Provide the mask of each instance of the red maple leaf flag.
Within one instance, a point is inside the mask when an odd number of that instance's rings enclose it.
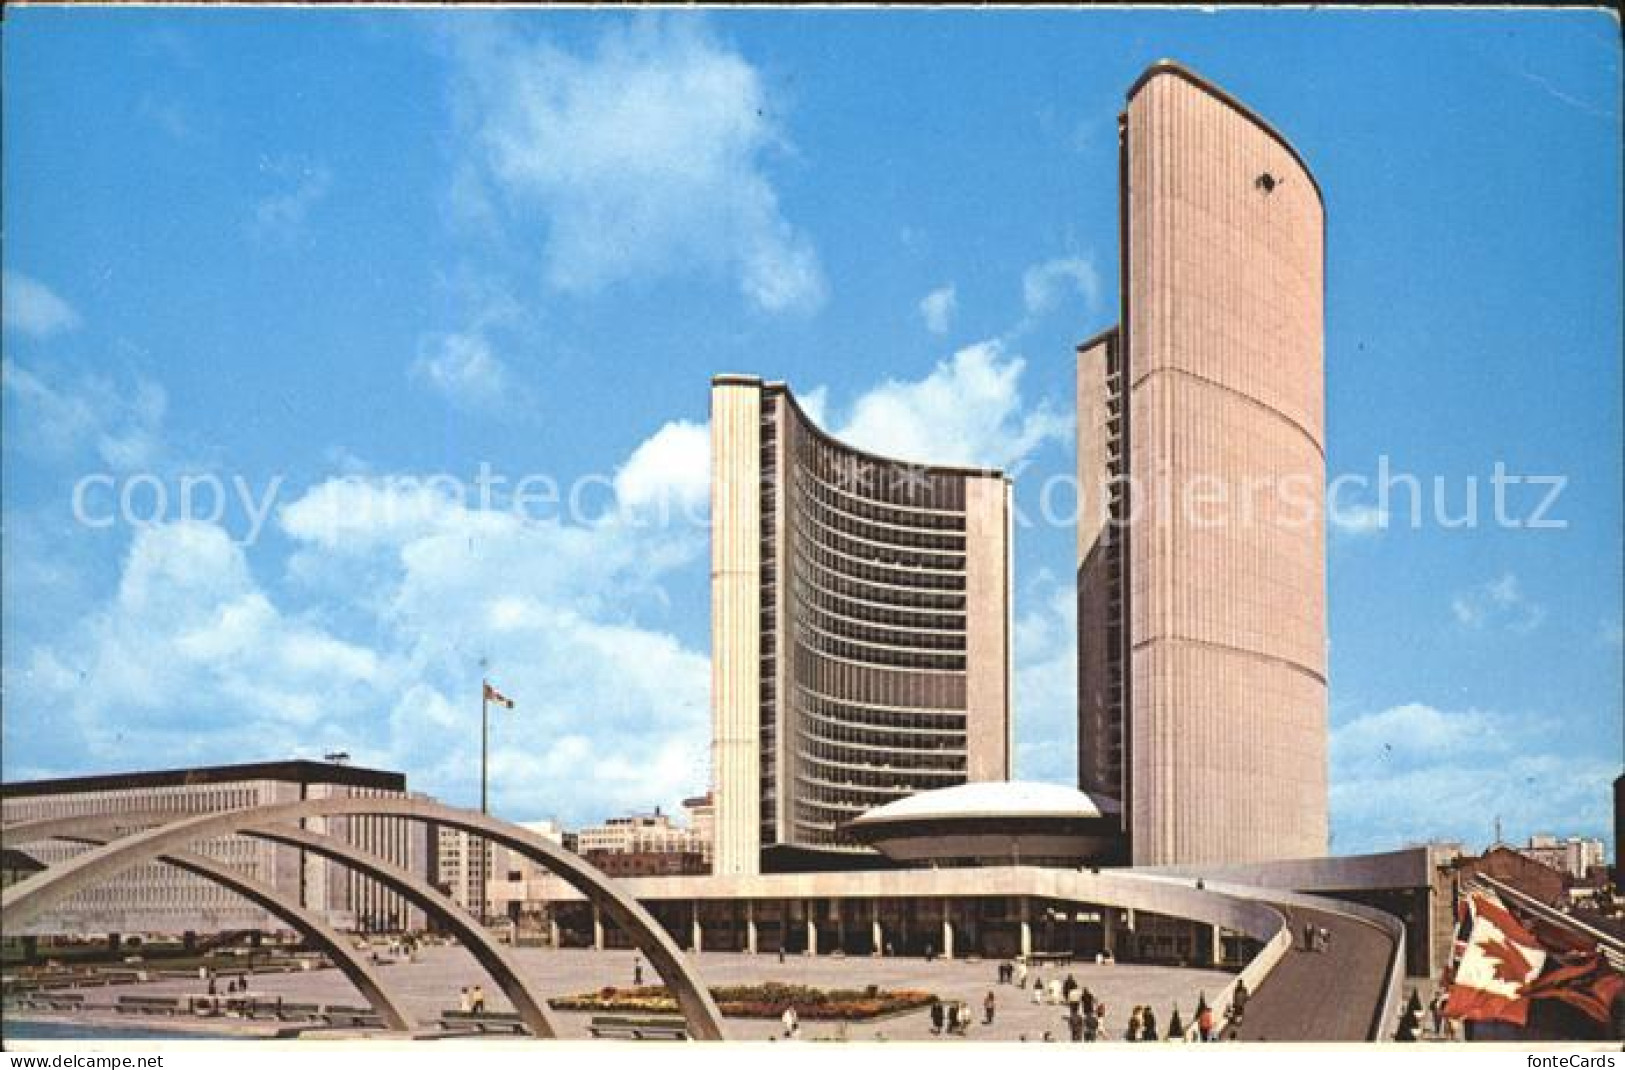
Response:
[[[1473,922],[1470,939],[1457,965],[1444,1011],[1451,1019],[1480,1021],[1496,1020],[1526,1025],[1530,1006],[1529,986],[1541,973],[1548,955],[1533,935],[1491,894],[1476,891],[1472,896]]]
[[[1589,951],[1554,957],[1561,963],[1527,988],[1529,999],[1554,999],[1570,1004],[1601,1024],[1608,1025],[1613,1001],[1625,987],[1625,975],[1612,968],[1605,958],[1594,948]]]
[[[495,688],[487,682],[484,685],[484,697],[487,701],[499,704],[511,709],[514,707],[514,702],[510,699],[495,689]]]

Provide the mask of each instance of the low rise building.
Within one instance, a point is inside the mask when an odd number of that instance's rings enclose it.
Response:
[[[0,785],[0,819],[5,823],[105,814],[120,819],[119,830],[126,831],[182,816],[327,798],[407,796],[405,774],[326,762],[291,760],[15,782]],[[275,931],[287,928],[278,918],[227,888],[162,863],[146,863],[99,887],[84,890],[24,929],[34,935],[110,933],[178,934],[243,929]],[[342,929],[378,931],[423,927],[422,912],[382,885],[346,867],[289,846],[243,836],[227,836],[201,842],[194,849],[260,881]],[[421,823],[381,815],[312,819],[306,825],[427,878],[432,872],[432,845]],[[48,841],[23,845],[31,859],[50,867],[88,849],[87,845]]]
[[[1585,878],[1592,869],[1607,865],[1604,844],[1600,839],[1571,836],[1562,838],[1548,834],[1537,834],[1530,837],[1527,846],[1516,849],[1522,854],[1553,869],[1564,873],[1576,880]]]

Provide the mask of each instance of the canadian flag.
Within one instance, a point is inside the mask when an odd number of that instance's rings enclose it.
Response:
[[[1497,1020],[1525,1026],[1530,1004],[1528,987],[1541,973],[1548,955],[1539,942],[1491,893],[1473,892],[1471,905],[1473,920],[1470,938],[1456,966],[1444,1013],[1453,1019],[1478,1021]]]
[[[487,682],[484,685],[484,697],[487,701],[499,704],[511,709],[514,707],[514,702],[500,692]]]

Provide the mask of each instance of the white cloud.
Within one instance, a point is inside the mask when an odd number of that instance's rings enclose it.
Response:
[[[957,309],[957,300],[956,287],[950,284],[933,291],[920,301],[919,309],[928,330],[935,334],[942,335],[948,332]]]
[[[510,205],[540,207],[548,222],[545,262],[548,282],[564,291],[589,292],[626,280],[676,275],[697,267],[732,274],[751,303],[769,312],[813,309],[826,293],[823,275],[810,241],[787,222],[762,164],[769,151],[784,144],[756,69],[687,21],[656,19],[605,32],[590,56],[579,56],[548,43],[485,35],[463,38],[461,111],[478,147],[477,174],[461,173],[454,200],[475,218],[488,211],[487,185],[506,193]]]
[[[46,734],[59,742],[43,752],[80,768],[172,765],[348,750],[360,762],[407,770],[415,788],[468,804],[478,773],[478,680],[486,670],[519,705],[493,721],[493,799],[501,812],[522,817],[546,810],[573,821],[594,820],[631,806],[670,805],[707,784],[708,655],[677,636],[664,586],[676,571],[705,561],[705,528],[677,514],[651,524],[647,507],[664,496],[690,504],[705,498],[705,429],[680,421],[662,428],[631,453],[614,480],[619,495],[589,520],[572,520],[515,509],[510,486],[484,508],[471,489],[432,479],[354,473],[319,483],[278,510],[277,523],[293,548],[279,587],[257,581],[245,550],[216,525],[191,520],[138,530],[111,593],[79,622],[8,654],[7,740],[26,732],[35,766]]]
[[[258,200],[254,205],[251,231],[257,238],[290,241],[304,234],[311,210],[329,194],[333,176],[326,166],[317,163],[282,161],[262,161],[261,170],[270,173],[282,188]]]
[[[708,426],[685,421],[674,421],[665,425],[654,435],[638,446],[615,475],[614,484],[618,500],[625,508],[663,510],[681,508],[694,517],[708,507],[710,484],[710,443]]]
[[[1388,514],[1377,506],[1368,504],[1341,505],[1329,496],[1328,501],[1328,520],[1333,531],[1338,534],[1356,538],[1377,535],[1386,530],[1388,525]]]
[[[448,333],[429,337],[411,368],[411,375],[431,387],[456,404],[470,408],[478,408],[495,417],[512,412],[516,404],[522,404],[506,365],[496,356],[488,339],[482,332]]]
[[[1077,691],[1076,586],[1045,571],[1029,585],[1019,605],[1024,607],[1015,622],[1014,642],[1015,666],[1014,674],[1015,706],[1020,715],[1015,771],[1017,778],[1076,783]]]
[[[371,650],[335,637],[316,623],[278,610],[252,577],[242,550],[221,527],[195,520],[138,529],[124,563],[115,596],[78,628],[32,650],[28,656],[31,708],[63,713],[95,763],[127,765],[133,760],[170,765],[196,760],[244,757],[245,745],[260,755],[306,751],[320,738],[342,739],[388,672],[384,660]]]
[[[1007,356],[999,342],[989,341],[963,348],[918,381],[889,380],[859,397],[844,425],[829,429],[845,442],[883,455],[916,462],[1010,468],[1047,441],[1066,442],[1074,425],[1070,415],[1056,410],[1046,400],[1031,408],[1025,406],[1018,387],[1026,363],[1018,356]]]
[[[1527,634],[1537,629],[1545,620],[1546,611],[1543,606],[1530,602],[1523,593],[1516,575],[1509,572],[1456,595],[1451,604],[1452,611],[1459,624],[1472,629],[1504,629],[1517,634]]]
[[[1450,711],[1419,703],[1409,703],[1357,716],[1332,729],[1330,744],[1334,854],[1384,850],[1437,838],[1462,840],[1471,845],[1491,840],[1494,819],[1504,818],[1507,838],[1517,841],[1531,832],[1556,829],[1573,834],[1601,835],[1608,825],[1608,787],[1618,767],[1600,757],[1564,755],[1554,749],[1554,724],[1534,718],[1517,718],[1475,709]]]
[[[1093,314],[1101,309],[1101,281],[1098,271],[1090,260],[1076,257],[1054,259],[1029,267],[1023,275],[1023,299],[1028,314],[1035,316],[1046,313],[1057,307],[1070,296],[1075,295],[1082,298],[1084,311]]]
[[[158,383],[140,378],[124,385],[96,375],[71,378],[59,372],[34,372],[7,358],[0,362],[0,390],[20,408],[22,415],[11,428],[7,441],[31,453],[60,461],[91,449],[108,468],[126,471],[155,465],[162,455],[160,433],[167,408],[167,394]]]
[[[73,307],[42,283],[19,272],[5,270],[0,276],[3,292],[0,298],[0,318],[5,328],[16,330],[28,335],[41,338],[79,327],[81,320]]]
[[[473,687],[481,657],[519,707],[493,726],[493,796],[512,812],[554,811],[574,820],[594,819],[626,806],[671,803],[706,784],[709,660],[658,626],[666,607],[662,581],[672,570],[704,559],[704,530],[680,521],[645,526],[630,516],[669,493],[679,498],[697,491],[683,458],[707,447],[702,428],[672,423],[635,450],[614,481],[624,496],[610,512],[587,524],[532,517],[505,508],[482,510],[422,481],[351,477],[322,484],[282,510],[283,530],[299,544],[297,573],[311,586],[344,581],[372,589],[365,603],[411,686],[390,706],[388,735],[378,740],[380,759],[422,775],[423,787],[453,796],[467,791],[478,750],[459,693]]]

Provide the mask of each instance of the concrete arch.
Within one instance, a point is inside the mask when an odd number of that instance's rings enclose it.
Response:
[[[558,1032],[548,1013],[545,998],[531,991],[509,953],[473,918],[449,898],[409,872],[352,847],[335,838],[290,826],[268,826],[244,829],[241,834],[307,850],[366,874],[398,893],[446,925],[499,986],[534,1036],[545,1039],[555,1038]]]
[[[331,928],[314,913],[284,898],[273,889],[205,856],[192,852],[176,851],[161,856],[158,860],[199,876],[230,889],[281,919],[308,941],[323,950],[338,968],[379,1014],[388,1029],[409,1032],[415,1025],[388,991],[372,966],[352,949],[342,934]],[[62,835],[54,838],[73,839],[99,845],[107,841],[98,838]]]
[[[476,921],[444,895],[409,872],[334,838],[299,828],[271,826],[264,828],[244,828],[241,834],[307,850],[361,872],[394,890],[448,927],[503,991],[532,1033],[541,1039],[558,1035],[543,998],[530,990],[512,957]],[[345,971],[393,1029],[411,1029],[411,1023],[387,995],[369,965],[350,950],[342,937],[310,913],[285,901],[271,889],[207,858],[190,852],[175,852],[160,858],[238,891],[262,906],[286,918],[290,909],[321,928],[324,934],[316,938],[329,953],[365,971],[364,983]],[[115,817],[99,815],[49,820],[16,827],[16,834],[27,834],[30,839],[64,839],[105,844],[108,837],[93,835],[115,824],[127,826],[165,821],[171,814],[128,814]],[[22,842],[9,827],[0,831],[7,843]]]
[[[194,816],[134,834],[78,856],[9,888],[0,897],[0,912],[11,926],[24,924],[72,894],[109,879],[141,863],[201,840],[315,818],[347,816],[390,816],[433,822],[473,833],[512,850],[552,871],[604,910],[628,934],[675,996],[691,1036],[698,1040],[724,1040],[721,1013],[678,946],[649,913],[594,866],[535,833],[476,812],[450,808],[424,799],[383,797],[322,799]],[[27,842],[20,837],[41,838],[40,828],[54,823],[44,820],[0,829],[0,842]]]

